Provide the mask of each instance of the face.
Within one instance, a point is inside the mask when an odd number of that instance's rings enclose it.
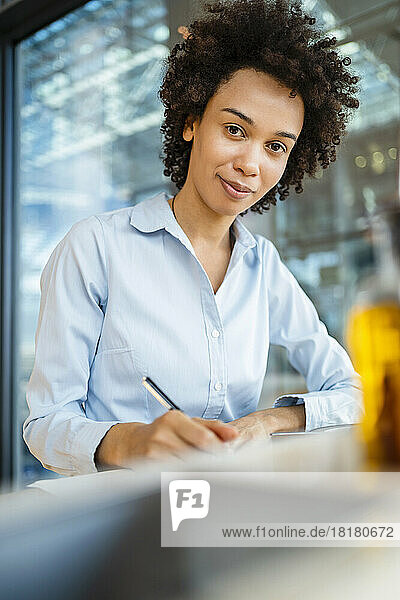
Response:
[[[256,72],[252,69],[241,69],[234,74],[228,83],[223,84],[207,104],[201,123],[189,117],[182,135],[186,141],[193,140],[188,173],[184,188],[219,215],[237,215],[257,202],[279,181],[284,171],[290,154],[301,131],[304,119],[304,104],[298,93],[294,98],[289,97],[290,89],[279,84],[268,74]],[[238,193],[222,180],[248,188],[248,192]]]

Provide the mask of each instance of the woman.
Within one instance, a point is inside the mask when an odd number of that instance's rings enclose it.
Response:
[[[163,131],[165,171],[179,190],[173,199],[162,193],[133,207],[94,216],[75,224],[53,252],[40,279],[42,295],[36,342],[35,363],[26,394],[31,413],[24,424],[24,440],[45,467],[63,474],[89,473],[99,468],[120,466],[137,457],[181,456],[189,448],[209,450],[239,436],[252,437],[254,431],[307,430],[328,425],[357,422],[361,410],[357,376],[344,349],[330,337],[307,296],[281,261],[273,244],[261,235],[252,235],[237,218],[249,209],[260,213],[287,196],[292,185],[301,194],[304,174],[314,175],[319,165],[325,168],[333,161],[350,111],[359,105],[353,95],[358,78],[346,71],[351,59],[341,59],[334,48],[335,38],[321,38],[313,19],[303,14],[299,4],[283,1],[244,0],[206,5],[207,13],[187,28],[185,39],[174,47],[167,61],[160,97],[166,108]],[[305,376],[309,393],[277,399],[273,408],[257,411],[270,343],[285,346],[291,364]],[[152,378],[184,411],[165,412],[140,383],[144,374]]]

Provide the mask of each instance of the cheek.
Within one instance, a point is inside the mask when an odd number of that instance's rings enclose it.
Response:
[[[274,160],[268,161],[268,163],[265,170],[267,179],[274,185],[280,180],[284,172],[286,167],[287,161],[283,160]]]
[[[224,134],[217,129],[211,132],[208,132],[202,139],[201,150],[201,154],[208,157],[219,165],[228,162],[235,156],[236,149],[234,144],[229,141]]]
[[[215,158],[219,162],[222,158],[222,162],[225,162],[226,158],[233,153],[233,145],[228,143],[226,139],[220,135],[216,134],[208,138],[207,143],[207,150],[209,155]]]
[[[200,147],[197,161],[198,165],[202,171],[210,171],[214,172],[222,166],[230,163],[233,159],[233,157],[228,146],[216,138],[208,140]]]

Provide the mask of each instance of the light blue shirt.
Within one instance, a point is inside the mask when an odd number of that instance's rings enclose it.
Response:
[[[142,376],[147,375],[188,415],[228,422],[257,410],[267,364],[269,344],[277,344],[286,348],[290,362],[305,378],[309,393],[295,395],[305,404],[307,430],[329,425],[358,423],[362,409],[359,379],[346,352],[327,332],[310,300],[281,260],[275,246],[262,235],[252,235],[238,216],[234,222],[235,244],[224,280],[216,293],[188,238],[175,219],[167,200],[168,196],[163,192],[134,206],[89,217],[75,224],[52,252],[41,276],[41,302],[35,341],[35,362],[27,388],[27,400],[30,412],[23,426],[25,440],[30,450],[47,468],[64,475],[84,474],[97,471],[93,459],[96,448],[111,426],[120,422],[151,422],[166,411],[141,384]],[[297,403],[277,398],[275,406]]]

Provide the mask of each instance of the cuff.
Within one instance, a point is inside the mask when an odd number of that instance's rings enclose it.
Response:
[[[362,406],[362,396],[360,390],[354,387],[350,388],[348,387],[341,389],[321,391],[298,394],[295,396],[282,396],[275,400],[273,407],[290,406],[301,404],[305,404],[305,412],[306,418],[305,431],[310,431],[319,428],[340,425],[347,425],[359,423],[362,418],[363,409]]]
[[[97,473],[98,471],[94,462],[94,455],[97,448],[104,436],[113,425],[120,423],[120,421],[109,421],[105,422],[87,421],[77,432],[73,444],[73,455],[75,463],[75,473],[80,475],[92,473]]]
[[[305,423],[305,431],[309,431],[316,428],[320,427],[320,418],[319,411],[316,410],[317,407],[310,400],[309,394],[300,394],[295,396],[282,396],[275,400],[273,407],[279,407],[294,406],[304,404],[306,422]]]

